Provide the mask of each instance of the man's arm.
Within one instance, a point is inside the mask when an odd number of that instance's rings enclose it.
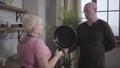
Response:
[[[113,33],[109,25],[107,24],[106,23],[105,36],[105,52],[107,52],[111,50],[115,47],[115,38]]]

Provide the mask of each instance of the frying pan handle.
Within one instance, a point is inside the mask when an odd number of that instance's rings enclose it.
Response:
[[[58,47],[58,50],[61,51],[65,54],[66,52],[65,53],[64,48]]]
[[[65,53],[63,49],[64,48],[58,47],[57,48],[58,50],[63,52],[64,53]]]
[[[59,51],[63,51],[63,49],[59,47],[58,48]]]

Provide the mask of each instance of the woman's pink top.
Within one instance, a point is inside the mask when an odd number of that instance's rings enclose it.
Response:
[[[19,43],[17,47],[19,61],[20,65],[25,67],[26,68],[37,68],[37,66],[36,59],[42,57],[47,56],[48,57],[48,61],[51,57],[51,51],[49,49],[41,39],[31,37],[30,40],[25,43],[22,42],[21,44],[21,40]]]

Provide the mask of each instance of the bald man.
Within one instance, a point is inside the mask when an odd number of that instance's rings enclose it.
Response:
[[[80,48],[80,56],[78,64],[78,68],[105,68],[105,52],[107,52],[111,50],[115,47],[115,39],[112,31],[109,25],[104,21],[100,19],[99,20],[96,13],[97,9],[96,3],[92,2],[87,3],[84,7],[84,11],[87,21],[84,22],[79,25],[77,30],[78,36],[78,45]]]

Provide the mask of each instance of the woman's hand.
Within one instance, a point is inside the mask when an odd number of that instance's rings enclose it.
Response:
[[[64,53],[68,53],[68,48],[64,48],[62,49]]]
[[[56,57],[57,55],[61,57],[63,54],[62,50],[59,51],[58,48],[55,53]]]
[[[65,54],[68,53],[68,48],[61,48],[63,49],[59,51],[58,49],[56,50],[55,55],[57,55],[62,56],[64,52]]]

